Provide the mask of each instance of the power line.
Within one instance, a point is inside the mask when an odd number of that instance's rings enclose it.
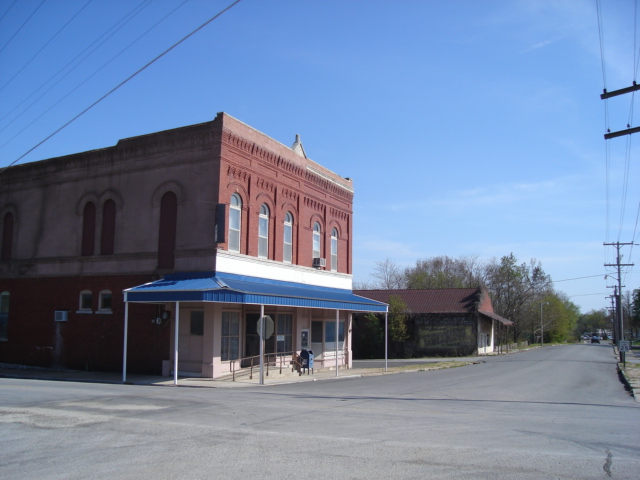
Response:
[[[0,92],[6,87],[27,67],[54,39],[75,19],[93,0],[88,0],[86,4],[72,16],[70,20],[51,37],[40,49],[37,53],[33,55],[29,61],[8,81],[0,88]]]
[[[580,277],[572,278],[568,279],[558,280],[552,281],[552,283],[556,283],[560,282],[576,280],[588,278],[592,278],[597,277],[606,276],[606,274],[598,274],[600,275],[595,275]]]
[[[100,47],[150,4],[151,0],[142,0],[139,4],[126,14],[77,55],[42,84],[37,88],[27,97],[1,118],[0,122],[6,118],[34,95],[48,83],[51,81],[95,45],[95,48],[88,53],[70,69],[21,112],[17,116],[12,119],[10,123],[1,129],[0,132],[4,131],[13,122],[19,118],[74,70],[78,67]]]
[[[0,146],[1,149],[14,139],[37,121],[43,116],[54,108],[92,78],[136,43],[185,4],[190,0],[184,0],[181,4],[176,7],[138,37],[99,68],[93,73],[47,109],[6,142]],[[4,130],[3,127],[0,132]],[[60,79],[54,86],[61,80]]]
[[[29,21],[45,2],[47,0],[42,0],[42,1],[38,6],[25,21],[7,42],[0,50],[1,54],[4,50],[11,42],[15,37]]]
[[[0,18],[0,20],[1,22],[4,18],[12,8],[17,2],[17,0],[14,0],[14,1],[11,5]]]
[[[150,61],[115,87],[59,128],[4,168],[0,169],[0,173],[16,163],[21,159],[51,138],[92,108],[140,73],[200,30],[227,11],[240,2],[242,0],[237,0],[212,17],[200,26],[187,35]]]

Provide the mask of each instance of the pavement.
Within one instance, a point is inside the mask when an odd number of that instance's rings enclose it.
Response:
[[[342,380],[367,376],[457,367],[480,362],[483,357],[466,357],[462,358],[415,359],[405,360],[388,360],[388,369],[384,369],[384,361],[354,361],[354,367],[348,369],[340,367],[336,375],[335,369],[315,369],[312,373],[300,375],[296,372],[284,371],[281,376],[279,369],[270,368],[269,374],[264,376],[264,386],[317,381]],[[8,364],[0,364],[0,378],[8,378],[96,383],[159,386],[175,386],[173,377],[133,374],[127,374],[125,383],[120,372],[95,372],[31,367]],[[177,386],[197,388],[237,388],[260,385],[259,369],[255,368],[252,378],[239,376],[233,381],[229,376],[217,379],[182,376],[178,377]]]
[[[95,372],[72,370],[39,368],[8,364],[0,364],[0,378],[10,378],[95,383],[141,385],[163,387],[220,388],[237,388],[261,385],[260,381],[259,368],[255,369],[252,378],[238,375],[234,381],[229,376],[216,379],[180,376],[176,385],[173,377],[133,374],[127,374],[125,383],[120,372]],[[265,375],[263,386],[319,381],[332,381],[359,378],[366,376],[392,374],[457,367],[482,362],[485,356],[472,357],[443,358],[431,359],[389,359],[385,369],[384,360],[354,360],[352,368],[339,368],[337,375],[335,369],[317,369],[311,374],[299,374],[286,369],[281,375],[278,369],[270,368],[269,375]],[[618,367],[626,384],[638,402],[640,399],[640,348],[636,347],[626,354],[626,364],[619,363]],[[616,346],[613,353],[618,354]]]

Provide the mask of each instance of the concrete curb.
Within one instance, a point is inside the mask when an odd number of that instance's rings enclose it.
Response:
[[[636,394],[635,395],[635,390],[633,385],[627,376],[624,370],[620,365],[621,364],[617,364],[617,369],[619,376],[624,384],[627,388],[632,396],[636,399],[636,401],[640,402],[640,400]]]

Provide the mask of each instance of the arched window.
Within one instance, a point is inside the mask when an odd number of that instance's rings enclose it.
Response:
[[[292,232],[293,226],[293,218],[291,213],[287,212],[285,216],[284,227],[284,237],[283,244],[284,242],[283,251],[283,261],[286,263],[292,263],[292,240],[293,236]]]
[[[158,243],[158,268],[163,269],[173,269],[175,262],[176,228],[177,230],[177,197],[175,193],[169,191],[162,196],[160,208],[160,219]]]
[[[11,260],[12,256],[13,243],[14,231],[14,218],[13,213],[9,212],[5,214],[3,219],[2,238],[2,247],[0,255],[0,260]]]
[[[85,206],[83,212],[83,228],[82,235],[81,256],[90,256],[94,255],[95,236],[96,212],[95,204],[92,202],[88,202]]]
[[[269,249],[268,248],[269,217],[269,209],[266,204],[262,204],[260,208],[259,220],[258,237],[258,256],[261,258],[268,258]]]
[[[229,216],[229,241],[228,250],[234,252],[240,252],[241,222],[241,217],[242,201],[240,196],[234,193],[231,197]]]
[[[102,230],[101,235],[100,255],[112,255],[114,252],[115,226],[116,212],[116,203],[112,200],[107,200],[103,206]]]
[[[313,248],[312,257],[315,258],[321,258],[321,229],[320,224],[316,222],[313,229],[312,250]]]
[[[331,236],[331,271],[338,271],[338,232],[336,228],[333,228]]]

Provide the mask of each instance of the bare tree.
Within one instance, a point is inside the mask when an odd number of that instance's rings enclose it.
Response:
[[[405,282],[403,272],[401,268],[396,263],[387,257],[385,260],[376,262],[376,265],[372,274],[371,275],[375,280],[375,288],[390,290],[393,289],[401,289],[405,288]]]

